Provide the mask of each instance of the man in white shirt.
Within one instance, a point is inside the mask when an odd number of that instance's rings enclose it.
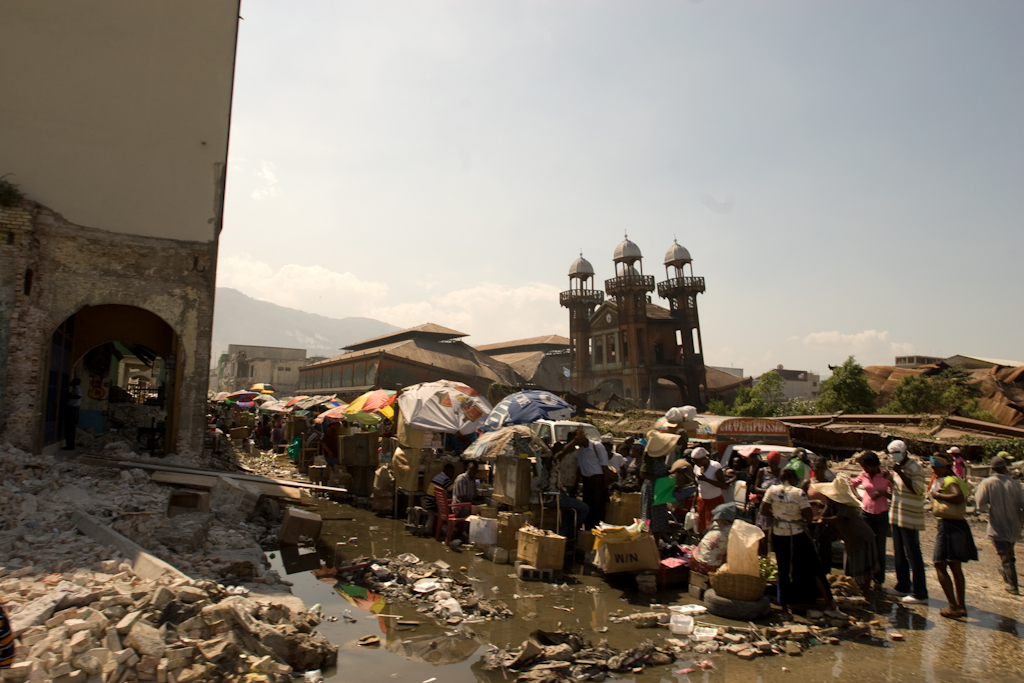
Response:
[[[581,427],[567,447],[575,447],[578,466],[582,481],[582,500],[590,508],[583,526],[587,529],[592,529],[603,519],[607,497],[607,488],[605,484],[605,470],[610,466],[607,451],[601,443],[588,439]]]
[[[694,465],[693,471],[698,483],[699,493],[696,509],[698,517],[696,524],[696,532],[702,535],[710,523],[713,509],[724,502],[723,491],[727,486],[721,464],[710,459],[708,451],[701,446],[692,451],[690,458]]]
[[[601,445],[604,446],[605,450],[608,455],[608,466],[612,468],[620,478],[623,476],[623,467],[626,463],[626,458],[620,453],[615,451],[614,446],[614,439],[612,433],[607,433],[601,436]]]

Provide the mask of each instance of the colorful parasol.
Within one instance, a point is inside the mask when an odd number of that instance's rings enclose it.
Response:
[[[552,453],[548,447],[529,427],[521,425],[511,425],[483,434],[464,451],[463,457],[467,459],[493,459],[500,456],[517,457],[524,455],[528,457],[548,457]]]
[[[249,390],[265,394],[275,393],[276,389],[272,384],[266,383],[257,383],[252,386]]]
[[[367,419],[360,414],[371,414],[376,412],[390,419],[394,417],[394,411],[391,406],[396,397],[396,391],[380,389],[368,392],[354,399],[345,410],[346,419],[363,422]],[[371,422],[379,422],[380,417],[373,417]]]
[[[483,424],[483,431],[493,431],[503,426],[529,424],[541,419],[556,420],[567,420],[576,414],[576,409],[561,398],[549,392],[532,390],[511,394],[495,405],[492,411]]]
[[[406,388],[397,399],[398,405],[406,424],[415,428],[446,433],[470,434],[478,430],[491,410],[491,406],[477,391],[466,385],[446,380],[416,384]]]

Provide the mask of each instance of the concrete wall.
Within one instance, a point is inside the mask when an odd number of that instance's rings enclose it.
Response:
[[[301,349],[233,344],[229,344],[227,354],[234,354],[240,352],[244,352],[249,359],[259,358],[302,361],[306,359],[306,349]]]
[[[176,0],[94,0],[87,2],[40,2],[36,0],[3,0],[0,9],[0,123],[0,175],[10,173],[26,196],[60,212],[72,223],[114,232],[206,242],[214,240],[220,226],[239,0],[206,0],[183,3]]]
[[[21,449],[38,451],[42,446],[42,423],[45,417],[46,381],[51,338],[58,325],[84,307],[112,304],[141,308],[163,319],[176,333],[178,401],[173,432],[177,453],[198,453],[202,447],[205,424],[205,400],[210,354],[215,283],[216,243],[181,241],[119,234],[73,225],[45,207],[25,200],[19,208],[0,207],[0,234],[13,235],[14,245],[0,238],[0,341],[7,339],[8,352],[0,357],[0,382],[6,385],[4,410],[0,411],[0,442],[9,441]],[[32,286],[27,294],[24,289],[27,271],[32,271]]]

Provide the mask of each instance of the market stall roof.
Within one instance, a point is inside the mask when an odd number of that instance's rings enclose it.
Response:
[[[974,443],[1012,438],[1024,439],[1024,428],[1005,425],[956,416],[930,415],[854,415],[853,414],[788,416],[777,418],[787,425],[796,444],[818,449],[840,451],[854,451],[864,449],[883,450],[891,439],[900,438],[919,444],[964,446]]]
[[[427,339],[437,341],[456,339],[469,336],[464,333],[432,323],[426,323],[421,325],[367,339],[342,347],[346,351],[357,351],[379,347],[389,344],[414,339]]]
[[[544,351],[529,351],[525,352],[492,354],[491,357],[509,366],[529,383],[554,391],[562,391],[569,389],[569,379],[565,374],[563,368],[571,368],[571,355],[567,354],[554,355]]]

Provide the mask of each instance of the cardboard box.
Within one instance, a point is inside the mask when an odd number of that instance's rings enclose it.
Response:
[[[518,532],[520,528],[526,524],[529,519],[528,515],[502,512],[498,515],[498,538],[497,545],[509,551],[514,551],[518,549]]]
[[[577,533],[576,544],[576,549],[581,552],[586,553],[594,550],[595,539],[592,532],[584,530]]]
[[[549,535],[531,526],[525,526],[519,529],[517,553],[518,560],[539,569],[546,568],[561,570],[564,566],[566,537],[553,534]]]
[[[392,462],[392,472],[394,476],[396,485],[400,489],[413,492],[419,490],[420,464],[420,449],[408,448],[397,448],[394,454]]]
[[[289,507],[285,509],[278,535],[280,544],[296,545],[301,537],[306,536],[315,541],[319,538],[319,534],[322,527],[322,518],[317,514]]]
[[[606,505],[605,522],[612,525],[621,526],[627,526],[633,523],[635,519],[640,517],[640,507],[641,493],[620,493],[612,494]]]
[[[493,499],[503,504],[515,507],[524,507],[530,504],[531,490],[530,486],[533,473],[533,464],[529,459],[514,457],[498,457],[495,464],[494,490]]]
[[[496,519],[498,516],[498,509],[488,505],[473,505],[471,514],[486,518]]]
[[[246,426],[239,427],[235,427],[229,431],[229,435],[230,439],[235,440],[240,440],[244,439],[249,438],[250,434],[250,428]]]
[[[660,568],[660,557],[654,536],[646,535],[627,543],[603,543],[598,547],[595,561],[595,565],[606,573],[646,570],[656,570]]]

